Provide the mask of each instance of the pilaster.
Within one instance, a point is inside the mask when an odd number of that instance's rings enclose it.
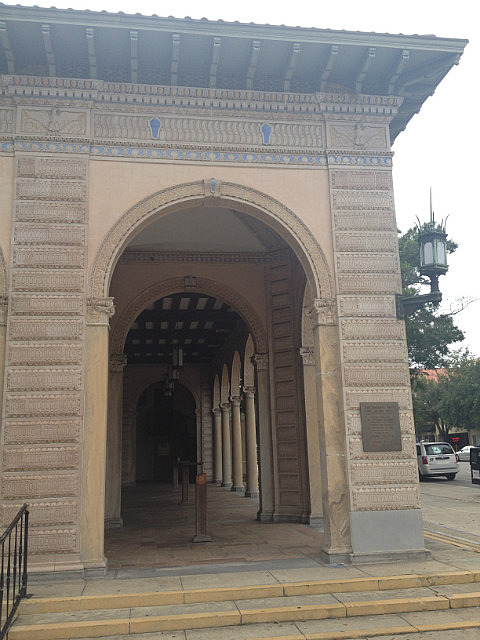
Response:
[[[257,448],[256,422],[255,407],[255,387],[243,387],[245,402],[245,437],[246,459],[246,488],[245,497],[258,498],[259,494],[258,477]]]
[[[269,363],[268,353],[257,353],[253,355],[252,359],[256,372],[258,399],[258,426],[260,461],[259,470],[259,481],[261,489],[260,494],[260,505],[257,517],[260,521],[273,521],[274,505],[273,449],[270,404],[270,386]]]
[[[225,402],[220,405],[221,410],[222,432],[222,487],[231,488],[233,484],[232,479],[232,455],[231,438],[230,415],[230,402]]]
[[[233,472],[233,483],[232,490],[243,494],[245,489],[243,481],[242,447],[241,419],[240,412],[240,396],[232,396],[230,399],[232,414],[232,450]]]

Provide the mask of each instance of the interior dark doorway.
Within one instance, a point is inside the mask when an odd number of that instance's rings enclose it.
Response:
[[[140,397],[137,405],[136,454],[136,483],[155,482],[171,482],[173,473],[173,466],[179,460],[188,460],[195,463],[197,456],[197,433],[195,407],[195,401],[189,390],[183,385],[177,382],[172,395],[166,395],[164,384],[159,382],[147,388]]]

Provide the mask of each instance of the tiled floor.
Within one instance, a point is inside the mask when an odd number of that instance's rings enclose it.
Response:
[[[305,525],[293,523],[261,523],[256,520],[257,502],[216,486],[208,484],[208,532],[212,538],[212,542],[192,543],[192,539],[195,534],[195,511],[194,486],[190,486],[189,502],[181,503],[181,492],[166,485],[147,484],[125,489],[122,496],[123,528],[106,530],[105,549],[109,569],[152,567],[168,567],[210,563],[233,562],[250,562],[319,556],[322,534]]]

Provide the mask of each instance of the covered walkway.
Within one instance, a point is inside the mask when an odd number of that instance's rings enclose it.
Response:
[[[256,501],[214,485],[208,485],[208,532],[212,538],[212,542],[200,543],[191,543],[195,532],[195,512],[194,485],[190,486],[189,501],[181,504],[181,492],[165,484],[141,484],[123,489],[122,507],[123,529],[107,529],[105,539],[105,553],[110,569],[158,567],[175,567],[214,563],[255,562],[319,556],[322,539],[322,533],[304,524],[292,523],[261,523],[256,520],[258,505]]]

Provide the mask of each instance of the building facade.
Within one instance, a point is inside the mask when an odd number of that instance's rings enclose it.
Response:
[[[121,526],[122,485],[167,480],[178,459],[201,463],[209,481],[260,498],[259,520],[324,523],[323,559],[333,562],[424,552],[404,323],[397,318],[396,299],[401,290],[392,180],[392,142],[460,56],[467,42],[427,36],[396,36],[24,7],[0,6],[0,259],[1,519],[6,525],[24,501],[31,505],[31,564],[40,571],[104,568],[104,527]]]

